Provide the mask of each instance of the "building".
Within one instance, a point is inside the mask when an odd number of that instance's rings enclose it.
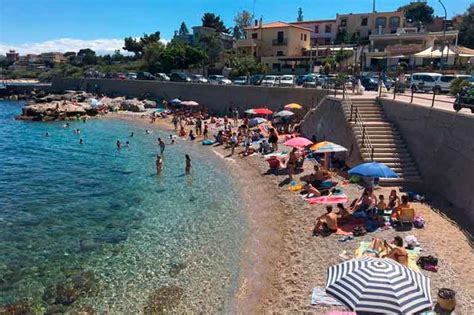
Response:
[[[364,61],[367,68],[375,68],[380,66],[384,66],[388,67],[397,65],[400,62],[404,62],[409,65],[416,66],[426,65],[431,62],[438,63],[440,58],[421,58],[413,56],[422,51],[431,47],[434,49],[441,49],[445,37],[447,45],[453,48],[457,46],[458,37],[459,31],[455,30],[446,31],[446,33],[440,32],[430,32],[426,30],[419,30],[415,27],[400,28],[393,34],[374,34],[369,37],[370,44],[365,53],[365,57]],[[455,60],[455,54],[448,56],[447,65],[453,65]]]
[[[63,63],[67,60],[66,59],[62,53],[58,52],[48,52],[46,53],[42,53],[41,55],[41,59],[43,62],[44,63],[52,63],[54,64]]]
[[[311,43],[310,41],[311,46],[322,45],[329,45],[335,41],[337,28],[336,25],[336,20],[314,20],[310,21],[292,22],[290,24],[306,28],[311,30]]]
[[[405,25],[404,11],[397,11],[393,12],[379,12],[355,14],[337,14],[336,17],[337,33],[346,33],[349,37],[356,36],[362,40],[368,39],[372,34],[390,34],[395,33],[398,28],[406,26]]]
[[[10,51],[6,53],[6,59],[10,61],[14,62],[19,60],[19,53],[14,50],[8,50]]]
[[[298,67],[304,71],[308,71],[308,64],[300,62],[304,52],[310,48],[310,44],[311,30],[297,25],[281,22],[281,21],[264,24],[256,21],[256,25],[245,29],[246,35],[246,39],[236,40],[236,48],[238,52],[243,55],[253,55],[269,68],[273,73],[294,73]]]

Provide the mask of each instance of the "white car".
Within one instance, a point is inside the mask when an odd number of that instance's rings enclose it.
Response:
[[[236,85],[246,85],[248,81],[247,77],[245,76],[240,76],[235,79],[234,78],[233,84]]]
[[[228,79],[221,75],[210,75],[208,78],[209,83],[215,85],[230,85],[232,84],[231,80]]]
[[[414,73],[411,75],[410,88],[413,92],[422,91],[433,91],[433,90],[436,86],[438,81],[442,75],[438,73]]]
[[[194,83],[208,83],[209,81],[202,75],[201,75],[196,74],[191,76],[191,81]]]
[[[170,77],[164,73],[157,73],[155,76],[157,80],[164,81],[170,81]]]
[[[438,78],[438,79],[435,86],[435,89],[437,93],[445,92],[449,92],[450,86],[452,81],[457,78],[462,78],[466,80],[466,81],[470,81],[472,76],[468,75],[443,75]]]
[[[266,75],[261,83],[261,86],[267,86],[272,87],[278,85],[279,81],[279,77],[275,75]]]
[[[284,75],[280,77],[280,84],[278,84],[282,87],[293,87],[295,84],[295,75]]]

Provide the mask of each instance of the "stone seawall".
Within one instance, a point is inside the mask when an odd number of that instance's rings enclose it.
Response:
[[[104,94],[121,96],[138,97],[148,96],[153,98],[157,98],[169,100],[175,98],[179,98],[183,100],[194,100],[204,105],[212,112],[220,114],[227,114],[230,107],[237,108],[242,112],[247,109],[258,107],[267,107],[274,111],[282,110],[284,105],[293,102],[298,103],[304,106],[305,110],[300,112],[301,115],[323,98],[328,92],[324,90],[314,89],[247,86],[227,86],[171,82],[114,80],[100,79],[53,79],[53,89],[57,92],[72,89],[78,89],[91,92],[97,91]]]
[[[435,195],[440,195],[458,208],[462,209],[462,213],[457,213],[459,219],[465,222],[469,226],[474,227],[474,115],[450,112],[443,110],[379,98],[379,102],[383,108],[387,118],[397,126],[418,166],[423,178],[424,190]]]

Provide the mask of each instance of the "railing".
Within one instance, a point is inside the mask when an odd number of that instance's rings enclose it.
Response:
[[[277,39],[273,39],[272,41],[272,45],[275,46],[280,46],[287,45],[287,40],[286,38],[282,40]]]
[[[362,137],[360,147],[361,149],[370,154],[370,160],[373,161],[374,159],[374,148],[372,144],[369,136],[366,130],[366,127],[361,115],[356,105],[353,104],[352,100],[348,94],[345,90],[346,90],[345,85],[343,88],[343,99],[345,102],[346,106],[348,106],[350,110],[350,114],[349,121],[354,121],[354,129],[358,129]]]

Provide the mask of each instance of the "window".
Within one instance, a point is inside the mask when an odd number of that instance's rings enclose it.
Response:
[[[314,33],[319,33],[319,25],[315,25],[314,28]]]
[[[252,33],[252,39],[257,39],[258,37],[258,33]]]
[[[326,24],[325,27],[325,33],[331,33],[332,31],[332,25],[330,24]]]
[[[367,17],[363,17],[361,20],[361,26],[367,26],[368,24],[368,19]]]
[[[450,82],[456,77],[452,76],[442,76],[440,80],[442,82]]]
[[[385,28],[387,25],[387,18],[385,17],[377,17],[375,22],[375,26],[378,30],[379,27]]]
[[[300,39],[303,40],[303,33],[300,34]]]
[[[307,41],[307,34],[304,34],[304,41]]]
[[[346,27],[347,25],[347,19],[341,19],[340,26],[342,27]]]
[[[280,56],[284,56],[284,55],[283,51],[277,51],[277,54],[275,55]]]
[[[278,43],[282,43],[284,39],[284,32],[282,31],[278,31],[277,34],[277,41]]]
[[[389,22],[390,28],[396,28],[400,27],[400,17],[396,16],[392,16],[391,18],[390,16]]]

